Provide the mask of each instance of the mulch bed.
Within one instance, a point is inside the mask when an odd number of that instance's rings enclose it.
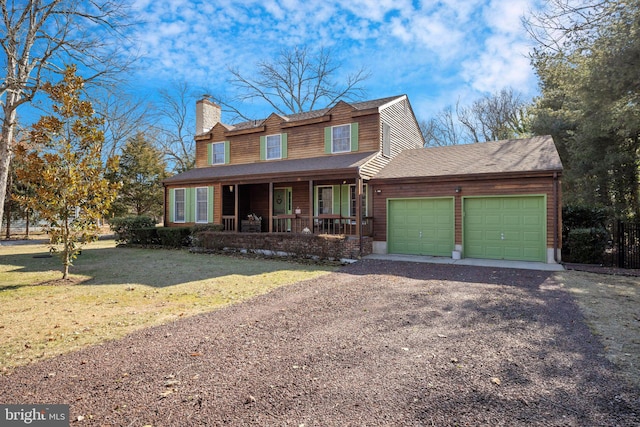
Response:
[[[640,426],[640,391],[621,380],[618,370],[603,356],[603,347],[589,330],[571,296],[554,281],[552,272],[365,260],[345,267],[327,276],[281,288],[249,301],[213,312],[135,333],[123,339],[20,368],[0,378],[0,403],[70,403],[72,425],[119,426],[275,425],[282,426],[595,426]]]
[[[582,271],[600,274],[616,275],[623,276],[640,277],[640,269],[626,269],[593,264],[563,263],[564,267],[568,270]]]

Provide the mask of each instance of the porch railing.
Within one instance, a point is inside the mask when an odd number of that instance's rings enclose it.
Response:
[[[308,217],[297,215],[280,215],[272,218],[272,228],[273,232],[279,232],[302,233],[306,230],[314,234],[328,234],[337,235],[341,234],[350,235],[358,235],[356,216],[348,217],[342,217],[338,215],[324,215],[314,216],[311,225]],[[362,235],[367,236],[372,235],[373,229],[373,217],[367,217],[363,219],[363,224]],[[236,231],[235,216],[223,216],[222,218],[225,231]]]
[[[224,231],[235,231],[236,229],[235,220],[235,216],[233,215],[223,215],[222,218],[222,222],[224,227]]]
[[[356,221],[356,217],[342,217],[338,215],[321,215],[313,217],[313,227],[309,223],[309,218],[292,215],[283,215],[273,218],[273,232],[283,232],[302,233],[305,229],[314,234],[331,234],[336,235],[340,234],[351,235],[357,235],[358,233]],[[371,235],[373,218],[368,217],[363,220],[363,235]]]

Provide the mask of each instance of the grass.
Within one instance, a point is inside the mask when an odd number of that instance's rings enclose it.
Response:
[[[87,246],[71,268],[71,281],[61,282],[60,260],[56,257],[48,257],[48,248],[43,245],[0,246],[0,369],[4,371],[28,363],[121,337],[136,330],[209,311],[265,293],[277,287],[320,276],[334,270],[329,266],[304,265],[275,260],[237,258],[223,255],[196,255],[183,250],[167,250],[128,248],[115,248],[115,241],[100,241]]]

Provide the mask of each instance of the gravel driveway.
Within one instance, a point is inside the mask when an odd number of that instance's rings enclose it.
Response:
[[[602,346],[590,332],[570,296],[554,282],[552,272],[364,260],[316,280],[302,282],[225,309],[132,334],[127,338],[21,368],[0,379],[0,403],[70,403],[72,425],[127,426],[255,425],[260,426],[533,426],[628,426],[640,424],[640,392],[622,381],[613,365],[604,358]]]

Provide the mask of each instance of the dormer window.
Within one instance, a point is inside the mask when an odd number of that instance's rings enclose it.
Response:
[[[260,160],[272,160],[287,159],[287,133],[280,133],[282,134],[277,134],[260,137]]]
[[[266,137],[266,160],[282,159],[281,135],[280,134],[276,135],[270,135]]]
[[[330,154],[354,152],[358,151],[358,122],[348,124],[333,126],[325,128],[325,153]]]
[[[224,142],[218,142],[209,144],[208,148],[209,160],[209,165],[214,165],[225,164],[229,162],[228,158],[229,152],[229,145],[228,140]]]
[[[351,125],[347,125],[335,126],[332,127],[332,153],[351,152]]]

